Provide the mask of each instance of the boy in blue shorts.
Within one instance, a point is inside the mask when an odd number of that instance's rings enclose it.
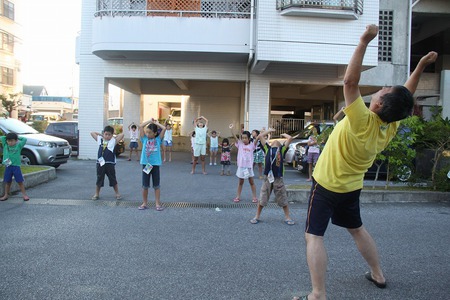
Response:
[[[360,205],[359,198],[363,183],[364,175],[375,159],[376,155],[382,151],[396,134],[400,120],[406,118],[411,115],[414,104],[413,94],[417,87],[421,75],[426,66],[434,62],[438,54],[432,51],[422,58],[404,86],[385,87],[372,96],[369,108],[367,108],[360,94],[359,85],[362,69],[362,63],[368,44],[378,35],[378,26],[369,24],[361,37],[348,66],[344,78],[345,118],[337,123],[324,148],[313,173],[313,181],[309,200],[305,231],[307,263],[309,268],[312,286],[312,291],[308,295],[293,298],[304,300],[327,300],[327,295],[325,285],[327,262],[327,256],[324,244],[324,235],[330,219],[333,224],[347,229],[354,240],[359,251],[368,264],[369,270],[364,277],[378,288],[386,288],[386,280],[382,271],[375,242],[363,225],[360,214]]]
[[[24,202],[29,200],[27,193],[26,195],[24,184],[23,185],[24,179],[20,168],[21,162],[21,151],[26,143],[27,139],[23,137],[18,137],[17,133],[9,133],[5,136],[0,137],[3,148],[3,160],[2,164],[5,165],[4,179],[3,180],[5,183],[5,192],[4,196],[0,198],[0,201],[5,201],[8,199],[12,181],[13,176],[18,184],[22,194]]]
[[[261,142],[262,148],[265,154],[264,175],[264,181],[260,192],[260,196],[255,217],[249,222],[257,225],[260,221],[260,215],[263,209],[268,203],[272,191],[274,191],[276,203],[283,209],[285,216],[285,224],[290,225],[294,225],[295,223],[290,217],[288,204],[286,187],[283,180],[284,170],[284,158],[287,151],[292,140],[291,136],[287,134],[281,134],[281,137],[287,139],[283,145],[276,139],[270,146],[266,141],[265,136],[272,132],[275,132],[275,129],[270,129],[259,134],[257,137]]]

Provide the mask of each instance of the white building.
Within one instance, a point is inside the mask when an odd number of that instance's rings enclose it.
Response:
[[[20,8],[21,0],[0,0],[0,73],[0,94],[8,96],[11,94],[18,94],[22,92],[21,67],[20,54],[23,34],[20,17],[21,6]],[[13,117],[18,118],[17,109],[13,113]]]
[[[408,75],[410,66],[409,37],[412,5],[410,1],[344,0],[305,1],[295,0],[208,0],[82,0],[82,31],[78,39],[77,60],[80,65],[79,123],[80,135],[80,158],[96,158],[96,145],[91,140],[89,132],[102,130],[108,117],[108,85],[113,84],[123,89],[123,110],[124,124],[143,121],[151,117],[159,117],[171,107],[181,107],[182,134],[186,135],[193,129],[191,120],[202,114],[210,120],[210,128],[228,135],[228,123],[242,124],[249,130],[271,125],[271,111],[291,111],[301,116],[311,112],[314,119],[329,119],[342,101],[342,78],[347,64],[367,24],[380,24],[380,36],[369,45],[363,64],[368,71],[362,75],[362,94],[369,94],[384,85],[403,84]],[[435,71],[431,79],[435,94],[440,92]],[[448,7],[447,1],[442,0],[441,6]]]

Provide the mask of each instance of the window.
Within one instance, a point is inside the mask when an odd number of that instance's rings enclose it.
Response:
[[[15,12],[14,3],[11,2],[7,0],[2,0],[2,8],[1,6],[2,11],[1,14],[6,17],[12,20],[14,20],[14,16]]]
[[[379,34],[378,57],[378,61],[390,62],[392,61],[392,57],[393,23],[393,11],[380,11],[379,18]]]
[[[14,70],[9,68],[3,67],[1,67],[2,71],[1,84],[8,85],[13,85],[14,83]]]
[[[5,32],[0,33],[1,42],[0,46],[2,47],[0,49],[3,50],[10,52],[14,52],[14,36]]]

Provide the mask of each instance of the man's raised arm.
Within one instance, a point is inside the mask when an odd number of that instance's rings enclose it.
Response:
[[[418,82],[419,84],[420,77],[426,67],[436,61],[438,54],[435,52],[431,51],[426,55],[422,57],[415,69],[408,79],[406,83],[403,85],[412,93],[410,94],[414,94],[417,88]]]
[[[357,46],[347,67],[344,79],[344,94],[346,106],[348,106],[356,100],[360,96],[359,83],[361,75],[362,69],[362,64],[363,60],[368,44],[375,38],[378,33],[378,27],[372,24],[367,26],[366,30],[360,38],[359,44]]]

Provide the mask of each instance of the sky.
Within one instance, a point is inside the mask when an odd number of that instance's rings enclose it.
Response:
[[[16,16],[20,13],[20,22],[22,26],[23,33],[21,61],[22,81],[24,85],[42,85],[46,87],[49,95],[56,96],[78,96],[79,69],[75,62],[75,40],[81,29],[81,0],[22,0],[22,11],[16,11]]]

